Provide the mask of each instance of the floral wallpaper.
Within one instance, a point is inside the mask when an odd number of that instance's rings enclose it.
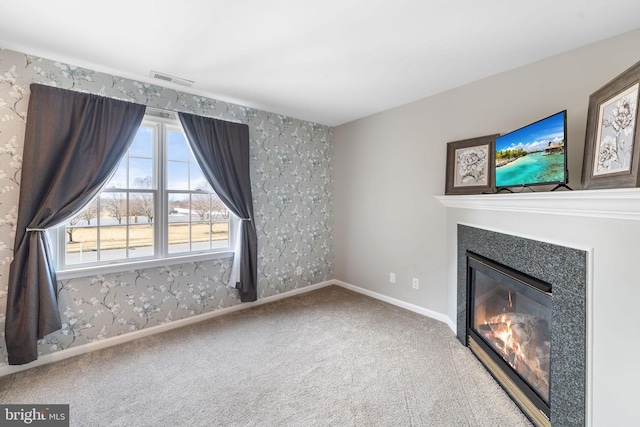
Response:
[[[17,217],[23,145],[30,83],[38,83],[97,94],[167,109],[246,123],[250,129],[251,176],[258,237],[258,297],[262,298],[333,279],[333,144],[331,128],[321,125],[131,80],[0,48],[0,335],[0,366],[7,363],[4,329],[8,277]],[[39,341],[40,355],[235,305],[240,303],[238,292],[225,286],[231,264],[230,258],[64,280],[59,282],[59,304],[63,328]],[[299,266],[303,274],[296,274]]]

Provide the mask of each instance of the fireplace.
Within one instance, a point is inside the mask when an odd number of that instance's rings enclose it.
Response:
[[[468,346],[536,426],[550,426],[550,410],[549,405],[550,383],[552,292],[551,285],[474,253],[468,251],[467,256],[468,305],[467,328]]]
[[[468,325],[477,323],[468,321],[470,316],[468,302],[471,297],[468,278],[467,255],[471,252],[506,267],[509,272],[516,271],[539,282],[551,285],[552,289],[543,289],[543,294],[552,292],[549,376],[548,403],[551,426],[580,427],[586,425],[586,328],[587,252],[579,249],[466,225],[457,224],[457,303],[456,334],[460,342],[471,349],[476,355],[488,352],[480,346],[486,341],[480,336],[469,340]],[[525,297],[517,296],[517,306],[533,312],[528,314],[547,320],[543,310],[535,304],[546,308],[545,304],[527,296],[537,303],[523,303]],[[479,298],[487,300],[494,295],[505,305],[509,305],[509,291],[487,291]],[[495,317],[490,312],[495,304],[491,303],[484,310],[484,316]],[[487,355],[483,363],[487,366],[499,363]],[[545,393],[534,390],[534,394],[544,401]],[[503,370],[489,368],[495,378]],[[509,381],[501,382],[506,390]],[[534,410],[541,414],[540,410],[532,403]],[[543,336],[547,332],[537,332]],[[510,380],[507,374],[502,375]],[[514,301],[512,290],[512,306]],[[543,347],[546,340],[542,339]],[[484,328],[478,328],[480,333]]]

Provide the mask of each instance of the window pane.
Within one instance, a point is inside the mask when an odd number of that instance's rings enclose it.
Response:
[[[169,222],[190,222],[190,205],[189,200],[190,198],[188,193],[177,193],[170,192],[168,195]]]
[[[155,210],[154,197],[154,193],[130,193],[129,200],[129,214],[130,218],[129,222],[132,224],[152,224],[154,219]]]
[[[90,262],[95,262],[97,259],[97,201],[93,200],[83,211],[67,222],[65,238],[66,240],[66,260],[67,264],[74,264]]]
[[[154,255],[154,234],[153,223],[155,211],[154,198],[154,193],[129,193],[129,221],[128,252],[128,258],[134,258],[152,256]]]
[[[129,188],[136,188],[151,189],[155,187],[153,176],[154,176],[153,169],[153,160],[151,159],[129,158]]]
[[[212,197],[211,209],[212,227],[212,248],[221,248],[230,246],[229,233],[229,209],[225,206],[217,195],[213,194]]]
[[[209,240],[205,241],[194,241],[192,244],[192,251],[203,251],[211,249]]]
[[[128,151],[129,155],[133,157],[153,158],[153,148],[154,128],[150,127],[140,127]]]
[[[170,160],[184,161],[186,162],[189,160],[190,152],[188,144],[185,136],[182,132],[172,131],[167,131],[167,159]]]
[[[192,214],[189,194],[175,193],[168,193],[168,207],[169,211],[168,222],[168,249],[169,253],[185,252],[190,250],[190,225]]]
[[[173,253],[186,252],[190,250],[190,224],[181,222],[170,222],[168,225],[168,252]]]
[[[149,257],[154,255],[153,245],[154,241],[153,236],[153,226],[150,224],[142,224],[138,225],[129,225],[129,251],[128,253],[130,258]]]
[[[213,220],[211,225],[212,233],[212,248],[223,248],[229,246],[229,223],[228,219],[226,220]]]
[[[66,264],[77,264],[97,261],[97,227],[95,224],[91,226],[82,225],[77,227],[67,227],[66,256]]]
[[[213,192],[213,190],[204,176],[201,170],[197,164],[193,163],[190,169],[190,190],[199,191],[209,192]]]
[[[216,194],[212,194],[211,213],[212,219],[217,220],[229,220],[229,211],[228,209]]]
[[[192,194],[191,199],[191,206],[192,214],[194,214],[194,220],[199,221],[208,221],[210,216],[210,208],[211,204],[210,199],[211,198],[210,194]]]
[[[93,226],[97,225],[97,200],[94,200],[89,204],[77,215],[68,222],[68,226]]]
[[[191,237],[192,245],[192,249],[195,250],[210,249],[211,231],[209,221],[206,221],[196,221],[192,222]]]
[[[110,180],[106,185],[105,188],[126,188],[127,184],[127,156],[125,156],[120,162],[117,169],[115,173]]]
[[[108,225],[100,228],[100,261],[109,260],[122,259],[126,258],[127,232],[127,225]]]
[[[126,198],[126,193],[116,192],[104,192],[100,194],[101,212],[101,223],[104,225],[115,225],[126,224],[126,212],[127,207]]]
[[[180,162],[169,161],[167,164],[167,188],[170,190],[189,190],[189,176],[188,163]]]

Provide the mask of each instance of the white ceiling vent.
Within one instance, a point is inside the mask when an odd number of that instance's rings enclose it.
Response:
[[[188,87],[193,85],[194,81],[189,80],[169,75],[155,71],[151,70],[150,73],[150,77],[177,84]]]

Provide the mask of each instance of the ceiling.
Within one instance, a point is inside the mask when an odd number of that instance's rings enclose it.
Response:
[[[333,126],[360,118],[640,27],[640,0],[483,0],[269,0],[136,0],[100,2],[66,2],[46,0],[15,0],[0,2],[0,46],[51,59],[289,116]],[[194,81],[193,87],[174,86],[149,77],[150,69]]]

